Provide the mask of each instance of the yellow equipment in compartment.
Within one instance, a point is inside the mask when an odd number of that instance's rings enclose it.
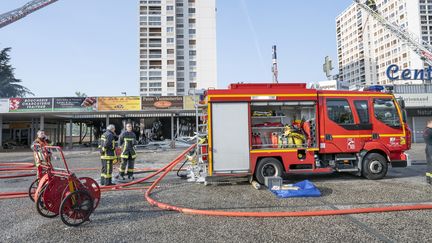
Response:
[[[291,129],[291,126],[287,125],[284,130],[284,134],[279,135],[279,148],[291,148],[295,147],[300,148],[298,147],[303,147],[306,139],[304,135],[298,132]]]

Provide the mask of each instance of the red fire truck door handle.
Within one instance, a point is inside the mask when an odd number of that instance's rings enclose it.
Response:
[[[325,136],[325,140],[333,140],[333,138],[331,134],[326,134]]]
[[[380,134],[374,133],[372,135],[372,139],[379,139],[380,136],[378,135]]]

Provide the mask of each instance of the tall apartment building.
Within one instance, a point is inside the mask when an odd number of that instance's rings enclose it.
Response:
[[[388,84],[392,83],[386,76],[386,70],[389,65],[395,64],[403,68],[422,69],[424,64],[421,58],[359,6],[353,3],[336,18],[336,25],[338,56],[340,79],[348,82],[350,86],[359,86],[371,84]],[[376,0],[379,13],[385,17],[386,19],[407,30],[414,35],[427,41],[432,42],[432,0]],[[408,81],[395,81],[394,83],[400,84]],[[417,81],[409,81],[412,83]]]
[[[217,83],[216,56],[216,11],[215,0],[140,0],[140,94],[144,96],[185,95],[192,89],[198,89],[216,87]]]

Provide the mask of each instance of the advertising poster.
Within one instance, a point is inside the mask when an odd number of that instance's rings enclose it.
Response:
[[[143,96],[142,99],[142,110],[147,110],[164,109],[179,110],[183,109],[183,96],[173,96],[153,97],[149,97]]]
[[[31,112],[48,111],[52,111],[53,107],[53,98],[10,98],[9,101],[9,112]]]
[[[141,107],[140,98],[139,96],[131,96],[127,97],[100,97],[97,99],[97,103],[98,111],[136,111],[140,110]]]
[[[54,98],[54,111],[96,111],[97,109],[97,98],[95,97],[66,97],[64,98]]]

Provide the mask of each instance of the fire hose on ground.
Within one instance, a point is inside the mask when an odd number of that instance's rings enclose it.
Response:
[[[147,189],[144,196],[151,206],[156,206],[162,210],[175,211],[186,214],[193,215],[215,216],[236,217],[299,217],[322,216],[356,214],[375,213],[404,211],[423,210],[432,209],[432,204],[415,204],[396,206],[389,206],[345,209],[327,210],[303,211],[256,212],[252,211],[247,212],[239,211],[206,210],[181,207],[155,200],[151,196],[152,192],[165,177],[169,173],[173,170],[175,166],[183,160],[185,155],[196,146],[191,146],[171,162],[153,173],[141,179],[123,184],[108,186],[102,186],[101,191],[118,190],[122,190]],[[28,196],[27,192],[9,192],[0,194],[0,199],[26,197]],[[130,188],[128,187],[148,180],[161,173],[162,173],[151,185],[150,187]]]

